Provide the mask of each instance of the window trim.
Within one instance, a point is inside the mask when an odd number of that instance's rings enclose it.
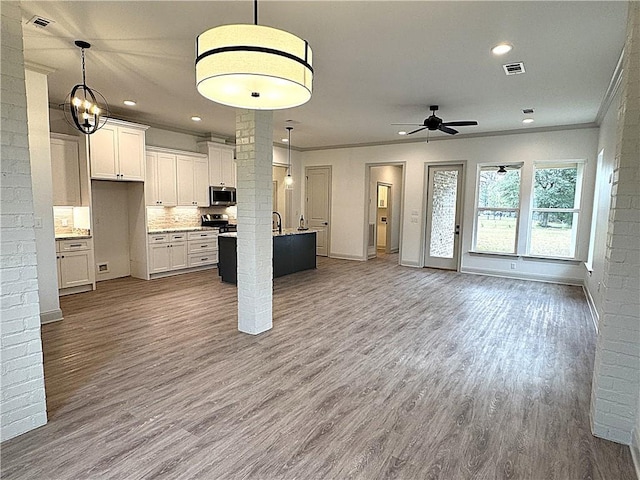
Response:
[[[568,160],[560,160],[538,161],[533,162],[531,170],[531,183],[529,193],[529,212],[527,220],[526,246],[524,256],[553,260],[562,260],[579,261],[578,248],[578,236],[582,220],[582,216],[584,197],[582,194],[585,175],[584,174],[586,160],[579,160],[570,159]],[[570,213],[576,216],[576,220],[572,225],[572,246],[573,256],[560,256],[543,255],[531,252],[532,242],[531,237],[534,223],[533,216],[536,212],[563,213]],[[566,168],[575,165],[577,171],[574,198],[574,208],[538,208],[534,207],[535,192],[535,175],[537,169]]]
[[[522,208],[523,190],[523,174],[524,162],[519,161],[511,163],[507,165],[503,163],[485,163],[477,165],[475,201],[474,206],[474,215],[471,253],[478,254],[518,256],[518,249],[522,217],[521,212]],[[499,207],[479,207],[480,195],[480,176],[483,170],[498,169],[501,165],[513,170],[518,170],[520,173],[520,177],[518,197],[518,206],[513,208]],[[482,251],[477,249],[479,214],[481,211],[516,212],[516,225],[513,252]]]

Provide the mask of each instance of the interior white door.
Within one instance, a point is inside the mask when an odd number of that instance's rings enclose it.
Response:
[[[424,267],[428,267],[454,270],[458,269],[460,237],[461,200],[460,196],[462,181],[462,165],[452,165],[448,166],[428,166],[427,207],[426,236]]]
[[[322,256],[328,256],[329,249],[330,229],[330,221],[331,177],[331,166],[321,166],[319,167],[307,167],[305,172],[306,176],[306,211],[305,215],[309,228],[316,230],[317,245],[316,254]]]

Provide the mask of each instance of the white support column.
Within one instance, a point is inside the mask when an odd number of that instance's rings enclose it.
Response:
[[[237,209],[238,223],[237,254],[238,317],[238,328],[242,333],[259,334],[272,328],[272,288],[273,280],[272,265],[273,247],[272,230],[272,163],[273,149],[272,145],[273,115],[271,111],[251,110],[238,110],[236,116],[237,193],[238,201]]]
[[[634,431],[637,439],[640,417],[638,401],[640,389],[640,192],[638,187],[640,180],[640,54],[640,3],[633,1],[629,3],[629,15],[621,86],[622,92],[618,114],[616,153],[607,239],[603,284],[603,313],[598,332],[591,402],[591,422],[594,435],[624,444],[631,444]]]

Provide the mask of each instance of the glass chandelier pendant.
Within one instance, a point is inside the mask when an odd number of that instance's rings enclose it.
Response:
[[[291,175],[291,131],[294,127],[289,126],[285,127],[288,131],[288,166],[287,175],[284,180],[285,189],[290,190],[293,188],[293,179]]]
[[[78,84],[74,86],[71,92],[67,97],[63,106],[65,117],[68,123],[83,133],[89,135],[94,133],[105,124],[109,116],[109,107],[104,97],[97,91],[90,88],[86,85],[85,59],[84,50],[90,48],[90,44],[84,41],[78,40],[75,45],[81,48],[82,68],[82,84]]]
[[[196,48],[196,84],[198,92],[207,99],[228,106],[258,110],[276,110],[294,107],[304,104],[311,98],[313,77],[312,52],[307,42],[292,34],[282,30],[258,25],[257,20],[257,0],[254,0],[254,24],[242,24],[224,25],[207,30],[197,37]]]

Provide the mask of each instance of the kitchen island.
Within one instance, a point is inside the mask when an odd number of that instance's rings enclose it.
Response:
[[[316,230],[309,230],[285,229],[280,233],[273,233],[273,278],[301,271],[316,268]],[[230,232],[218,235],[219,256],[218,261],[218,272],[223,282],[237,284],[237,232]]]

